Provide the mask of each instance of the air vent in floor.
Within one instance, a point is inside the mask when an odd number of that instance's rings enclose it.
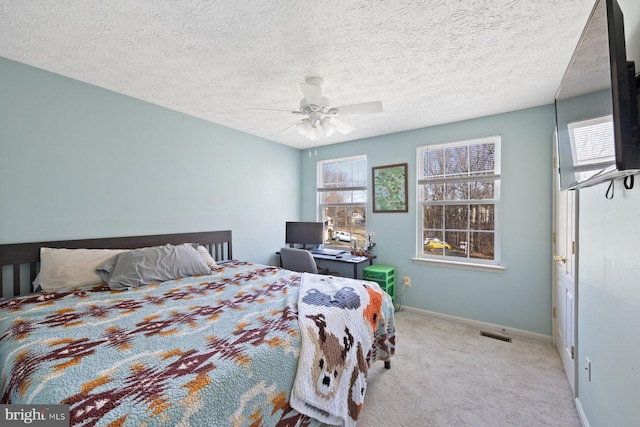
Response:
[[[512,338],[498,333],[489,332],[485,331],[481,331],[480,334],[483,336],[503,341],[511,343],[512,342]]]

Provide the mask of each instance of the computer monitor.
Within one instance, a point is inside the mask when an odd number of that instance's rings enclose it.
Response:
[[[316,245],[324,244],[323,239],[324,234],[322,222],[286,222],[286,228],[285,243],[289,244]]]

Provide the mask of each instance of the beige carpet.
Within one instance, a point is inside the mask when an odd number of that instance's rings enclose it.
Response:
[[[364,407],[357,423],[358,427],[413,426],[580,426],[571,391],[556,350],[550,343],[514,337],[512,344],[481,336],[479,330],[463,324],[401,311],[396,313],[397,349],[390,370],[385,370],[382,362],[378,362],[371,367]]]

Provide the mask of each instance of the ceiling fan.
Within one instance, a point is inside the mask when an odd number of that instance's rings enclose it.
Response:
[[[269,109],[272,111],[289,111],[293,114],[307,116],[284,129],[283,132],[295,126],[299,133],[311,140],[316,140],[323,132],[325,136],[330,136],[337,132],[343,134],[347,134],[353,131],[355,128],[335,117],[341,115],[373,113],[378,113],[383,111],[382,105],[381,101],[377,101],[333,107],[330,106],[330,100],[322,95],[322,85],[324,81],[321,77],[315,76],[307,76],[304,83],[300,83],[304,97],[300,102],[299,110],[279,110]]]

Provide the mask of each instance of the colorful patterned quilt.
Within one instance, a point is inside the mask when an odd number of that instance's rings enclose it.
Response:
[[[222,264],[214,275],[188,278],[144,287],[129,291],[111,291],[105,286],[35,294],[0,302],[0,395],[1,403],[64,403],[70,406],[71,426],[318,426],[319,422],[292,409],[289,401],[298,363],[301,337],[297,311],[301,274],[273,267],[234,261]],[[388,359],[394,350],[393,319],[378,330],[370,354],[371,361]]]

